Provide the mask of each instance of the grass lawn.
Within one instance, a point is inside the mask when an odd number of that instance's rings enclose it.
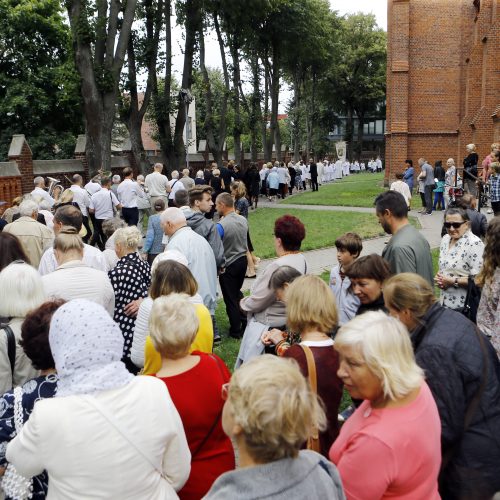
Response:
[[[385,233],[379,224],[375,214],[363,213],[306,210],[296,209],[262,208],[249,214],[249,221],[251,238],[255,249],[255,254],[262,258],[268,258],[275,257],[273,234],[275,220],[283,215],[288,214],[298,217],[306,227],[306,237],[302,244],[301,250],[311,250],[335,245],[335,238],[349,231],[358,233],[363,239],[381,236]]]
[[[318,192],[308,191],[302,194],[297,194],[280,202],[285,203],[304,205],[350,206],[357,207],[373,207],[373,201],[377,195],[386,190],[383,185],[384,172],[380,173],[374,174],[363,173],[349,176],[331,183],[321,186]]]

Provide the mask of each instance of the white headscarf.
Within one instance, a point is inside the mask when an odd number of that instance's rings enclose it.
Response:
[[[52,317],[49,333],[49,341],[59,378],[56,396],[66,396],[80,394],[89,394],[119,388],[127,384],[133,379],[133,375],[128,372],[121,360],[123,352],[124,339],[118,326],[101,305],[85,299],[77,299],[68,302],[59,308]]]

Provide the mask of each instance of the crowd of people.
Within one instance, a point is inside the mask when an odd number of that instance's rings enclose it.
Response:
[[[437,198],[445,211],[438,270],[434,271],[429,243],[408,219],[414,175],[401,174],[395,187],[374,199],[374,214],[390,238],[381,254],[363,254],[363,239],[351,231],[335,239],[338,264],[331,269],[328,283],[311,273],[301,247],[308,230],[299,218],[287,214],[275,219],[273,237],[276,258],[259,271],[247,220],[260,195],[284,197],[294,189],[312,188],[335,178],[335,163],[309,161],[307,172],[303,164],[254,167],[243,173],[233,164],[194,173],[173,171],[169,180],[158,163],[149,175],[135,178],[128,167],[119,176],[95,178],[84,185],[81,175],[74,175],[70,189],[47,193],[44,178],[35,178],[33,192],[14,203],[3,215],[6,224],[0,234],[0,332],[0,475],[5,498],[179,498],[183,499],[334,498],[491,499],[500,489],[500,217],[474,225],[473,208],[448,203],[445,196]],[[229,322],[229,336],[241,340],[234,368],[213,352],[221,337],[214,315],[220,289]],[[426,211],[436,172],[422,159]],[[241,293],[245,277],[256,278],[248,296]],[[438,177],[454,185],[448,174],[453,162]],[[493,179],[496,166],[493,160],[487,166]]]
[[[448,158],[444,168],[442,160],[436,160],[433,168],[424,157],[418,159],[418,171],[416,171],[411,159],[406,160],[404,170],[401,174],[396,175],[396,181],[391,184],[391,189],[401,193],[405,198],[410,208],[413,191],[416,186],[421,199],[422,208],[420,214],[429,215],[438,209],[444,211],[452,204],[461,204],[463,208],[477,208],[477,198],[491,204],[488,212],[500,216],[500,143],[493,143],[489,154],[480,163],[475,144],[466,145],[466,155],[463,160],[462,176],[461,176],[453,158]],[[464,201],[462,195],[464,191],[470,195],[468,206]]]

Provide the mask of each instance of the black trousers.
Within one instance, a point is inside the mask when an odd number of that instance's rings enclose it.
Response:
[[[92,231],[89,222],[89,217],[87,216],[82,216],[83,224],[87,232],[86,236],[83,239],[84,243],[88,243],[92,236]]]
[[[425,188],[425,192],[426,210],[428,214],[432,213],[432,207],[433,209],[432,200],[433,185],[426,185]]]
[[[318,183],[318,177],[316,176],[311,176],[311,186],[313,191],[318,191],[319,188]]]
[[[94,247],[96,243],[98,247],[102,252],[105,248],[105,244],[107,239],[103,232],[102,227],[103,219],[98,219],[94,218],[93,221],[94,225],[93,230],[93,234],[89,244]]]
[[[224,273],[220,274],[219,280],[224,302],[226,307],[226,311],[230,325],[230,330],[229,332],[232,337],[241,337],[243,329],[246,325],[246,315],[240,310],[239,303],[243,296],[241,290],[245,277],[247,265],[247,261],[246,254],[232,263],[226,268]]]
[[[131,208],[122,207],[122,216],[123,220],[127,223],[128,226],[137,226],[139,218],[139,211],[137,207]]]

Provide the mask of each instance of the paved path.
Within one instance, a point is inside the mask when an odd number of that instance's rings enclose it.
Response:
[[[443,219],[443,212],[434,212],[430,215],[422,215],[412,209],[408,215],[418,218],[421,226],[420,232],[428,241],[432,248],[438,248],[441,240],[441,231]],[[335,246],[304,252],[308,265],[308,272],[314,274],[320,274],[331,269],[337,262]],[[271,208],[306,209],[335,211],[368,212],[373,213],[375,218],[374,208],[349,207],[315,206],[271,203],[266,201],[258,203],[260,207]],[[374,253],[381,254],[384,247],[390,238],[390,234],[386,236],[364,240],[362,255]],[[276,259],[266,259],[261,262],[257,273],[259,274],[271,262]],[[255,281],[255,279],[245,279],[243,290],[249,290]],[[486,215],[490,219],[491,215]]]

